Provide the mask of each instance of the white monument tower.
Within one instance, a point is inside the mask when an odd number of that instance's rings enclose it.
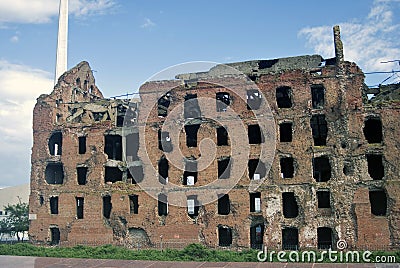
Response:
[[[67,52],[68,46],[67,48],[68,40],[68,0],[60,0],[59,15],[58,35],[57,44],[56,66],[55,75],[55,79],[54,83],[56,84],[59,78],[63,73],[67,71]]]

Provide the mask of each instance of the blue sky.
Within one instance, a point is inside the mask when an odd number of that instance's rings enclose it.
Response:
[[[232,62],[256,59],[266,59],[311,54],[321,54],[324,58],[334,57],[332,26],[340,24],[346,60],[354,61],[366,72],[400,70],[398,63],[384,64],[380,61],[400,59],[399,31],[400,21],[400,0],[381,0],[291,1],[287,0],[275,1],[198,1],[70,0],[69,46],[68,67],[71,68],[83,60],[87,60],[95,71],[97,85],[107,97],[136,91],[141,83],[157,72],[170,66],[190,61]],[[51,92],[54,78],[58,7],[59,0],[0,0],[0,173],[0,186],[13,185],[29,182],[30,170],[30,149],[32,145],[32,109],[37,97],[41,94]],[[371,75],[367,77],[367,85],[377,84],[390,75]],[[394,75],[388,82],[398,81],[398,76]]]

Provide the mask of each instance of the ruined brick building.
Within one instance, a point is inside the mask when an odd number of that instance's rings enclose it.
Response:
[[[93,75],[88,63],[82,62],[61,77],[51,94],[40,96],[34,109],[30,209],[30,239],[36,243],[68,245],[83,244],[113,244],[131,247],[145,247],[174,242],[186,244],[196,242],[212,247],[260,248],[263,243],[271,248],[295,249],[336,247],[338,239],[345,240],[349,246],[357,248],[398,247],[400,243],[399,164],[400,111],[399,84],[369,90],[365,85],[363,71],[354,63],[344,61],[343,50],[338,27],[334,27],[335,58],[325,59],[318,55],[242,62],[227,65],[244,73],[257,87],[241,88],[242,98],[220,85],[204,82],[209,77],[225,80],[230,78],[218,76],[218,65],[206,73],[180,74],[176,80],[148,82],[139,89],[140,98],[136,101],[105,99],[95,84]],[[223,116],[227,108],[235,109],[248,132],[243,139],[251,148],[243,175],[231,191],[219,195],[215,202],[203,204],[200,197],[190,195],[190,187],[206,184],[232,176],[230,160],[241,162],[230,155],[231,140],[230,129],[207,119],[201,106],[196,103],[202,96],[217,100],[209,105]],[[186,207],[168,205],[169,196],[173,194],[166,189],[151,196],[140,187],[139,183],[156,177],[162,186],[171,183],[182,186],[187,198]],[[169,113],[187,100],[192,101],[182,109],[186,122],[180,133],[180,143],[172,145],[175,137],[161,128]],[[209,138],[216,144],[216,158],[205,170],[192,169],[200,155],[200,141]],[[276,134],[265,133],[254,118],[262,102],[267,102],[271,108]],[[272,137],[276,145],[275,158],[269,164],[260,158],[260,146]],[[167,154],[178,149],[177,145],[185,158],[183,171],[168,162]],[[125,112],[131,113],[134,127],[123,132]],[[251,182],[264,179],[260,187],[251,192],[248,187]],[[157,103],[154,108],[144,103]],[[371,100],[367,94],[375,94]]]

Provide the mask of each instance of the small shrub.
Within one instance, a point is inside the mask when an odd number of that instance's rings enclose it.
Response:
[[[207,259],[207,258],[209,255],[209,250],[204,246],[200,244],[190,244],[182,250],[182,252],[187,258],[187,259],[195,261],[198,260],[202,260]]]

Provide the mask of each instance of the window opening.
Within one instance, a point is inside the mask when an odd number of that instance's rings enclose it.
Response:
[[[138,214],[138,210],[139,206],[138,201],[138,195],[129,195],[130,212],[130,214]]]
[[[322,157],[317,157],[313,158],[313,175],[314,179],[318,182],[327,182],[331,177],[331,166],[329,160],[329,158],[325,156],[320,156]]]
[[[283,214],[285,218],[296,218],[298,215],[298,211],[299,213],[298,205],[295,196],[293,192],[284,192],[283,194],[282,192],[283,208]]]
[[[131,133],[133,134],[128,134],[126,137],[126,152],[127,160],[130,161],[135,161],[139,160],[138,154],[139,146],[139,133]]]
[[[186,141],[187,148],[188,147],[197,147],[197,139],[198,131],[200,127],[200,124],[196,124],[192,125],[185,125]]]
[[[319,227],[317,230],[318,249],[331,249],[333,248],[332,229],[328,227]]]
[[[218,162],[218,179],[226,179],[230,177],[231,161],[230,157],[228,157],[226,158],[220,159],[216,162]]]
[[[53,214],[57,214],[59,213],[58,208],[59,199],[58,196],[53,196],[55,197],[50,197],[50,213]]]
[[[112,209],[111,196],[107,195],[105,196],[103,196],[103,214],[104,218],[109,219],[110,219],[111,211]]]
[[[86,137],[84,136],[82,136],[78,138],[78,153],[81,154],[85,154],[86,152]]]
[[[105,170],[105,183],[114,183],[118,181],[122,181],[122,177],[123,173],[118,167],[107,167],[106,165]]]
[[[117,107],[117,111],[116,126],[119,127],[123,127],[124,120],[127,109],[124,105],[118,105]]]
[[[51,138],[50,136],[48,143],[50,155],[54,155],[52,156],[58,155],[62,155],[62,133],[58,131],[51,134]]]
[[[198,177],[197,166],[197,161],[193,160],[186,160],[185,163],[185,170],[183,176],[183,184],[192,186],[193,185],[197,182]]]
[[[216,94],[216,108],[217,112],[224,112],[227,110],[227,106],[229,106],[231,102],[230,94],[225,92],[219,92],[217,93]]]
[[[247,90],[246,94],[247,104],[247,109],[250,110],[257,110],[260,108],[262,100],[262,96],[260,92],[259,91],[255,89],[250,89],[252,90]]]
[[[263,136],[259,125],[257,124],[253,125],[248,125],[248,139],[250,144],[261,144],[263,141]]]
[[[281,142],[292,142],[292,123],[290,122],[284,122],[280,124],[279,123],[280,141]]]
[[[380,119],[381,118],[374,117],[372,118],[367,118],[365,122],[365,125],[363,129],[364,135],[368,143],[372,144],[373,143],[381,143],[383,139],[382,128],[382,123]]]
[[[318,208],[331,208],[330,201],[330,192],[328,191],[317,191]]]
[[[158,197],[158,215],[161,216],[167,216],[168,214],[168,200],[166,195],[164,194],[159,194]]]
[[[223,226],[219,226],[218,228],[219,246],[224,247],[228,247],[232,245],[232,232],[231,228]]]
[[[82,197],[76,197],[76,207],[77,219],[83,219],[84,215],[84,198]]]
[[[257,213],[261,212],[261,193],[259,192],[255,192],[257,193],[250,193],[250,212],[257,212]]]
[[[292,92],[291,88],[286,86],[281,86],[283,87],[278,87],[276,90],[276,99],[278,107],[279,108],[291,108],[292,106]]]
[[[371,213],[376,216],[385,216],[387,212],[387,198],[386,193],[382,190],[376,190],[374,191],[369,191],[369,199],[371,207]]]
[[[132,184],[136,184],[141,182],[143,180],[144,176],[143,166],[140,164],[138,165],[134,165],[129,167],[128,170],[128,177],[132,178]]]
[[[249,176],[250,180],[260,180],[260,179],[265,177],[266,175],[266,168],[264,163],[258,159],[250,159],[248,162],[248,168]]]
[[[382,180],[382,179],[384,176],[384,171],[383,160],[382,155],[376,154],[368,154],[366,155],[368,167],[368,172],[370,176],[373,180]]]
[[[122,137],[119,135],[106,135],[105,138],[105,144],[104,151],[107,155],[109,160],[110,159],[122,161]]]
[[[325,88],[322,86],[324,85],[313,85],[311,86],[312,104],[312,108],[315,109],[320,109],[324,107],[325,101]]]
[[[218,214],[221,215],[228,215],[230,211],[230,204],[229,195],[227,194],[221,194],[219,195],[218,196]]]
[[[312,115],[310,122],[312,130],[312,133],[315,147],[316,146],[325,146],[326,144],[327,137],[328,131],[327,123],[325,119],[325,115],[319,114],[317,115]]]
[[[158,163],[158,167],[159,181],[160,183],[165,184],[168,182],[169,164],[167,159],[163,156],[162,156]]]
[[[250,227],[250,240],[251,248],[256,249],[262,250],[263,241],[264,233],[264,226],[265,225],[260,224]]]
[[[228,145],[228,133],[225,127],[221,126],[222,127],[217,127],[217,146],[224,146]]]
[[[297,228],[290,227],[282,229],[282,249],[285,250],[298,250],[299,246],[298,230]]]
[[[172,146],[171,139],[169,133],[170,132],[162,131],[159,128],[158,135],[158,143],[159,149],[165,152],[171,152],[172,150]]]
[[[192,218],[197,217],[199,212],[199,206],[200,208],[199,202],[197,198],[198,197],[194,195],[192,196],[188,196],[187,199],[187,209],[188,215]]]
[[[188,94],[185,96],[184,109],[184,118],[186,119],[201,118],[201,111],[199,105],[198,106],[197,94]]]
[[[86,167],[77,167],[77,177],[78,185],[85,185],[87,182],[87,174],[88,168]]]
[[[53,245],[58,245],[60,242],[60,231],[58,227],[51,227],[50,229],[51,239],[50,244]]]
[[[283,178],[293,178],[294,174],[294,161],[292,157],[282,157],[284,158],[280,158],[281,176]]]
[[[64,174],[63,168],[63,164],[61,163],[48,163],[46,167],[45,174],[45,179],[48,184],[63,184]]]
[[[158,100],[158,116],[162,117],[166,117],[168,112],[168,109],[171,103],[171,99],[172,100],[170,92],[168,92],[160,98]]]

